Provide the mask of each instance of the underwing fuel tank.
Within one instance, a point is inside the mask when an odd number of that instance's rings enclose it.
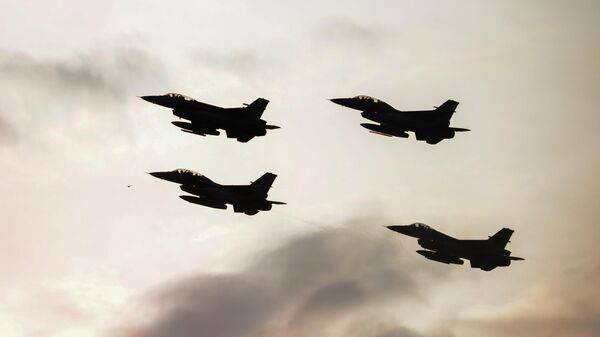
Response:
[[[439,262],[449,264],[456,264],[461,265],[465,262],[459,258],[442,255],[436,252],[427,250],[417,250],[416,252],[421,255],[428,259]]]
[[[397,130],[385,127],[381,125],[375,124],[366,123],[362,123],[361,126],[369,130],[374,133],[386,136],[394,136],[398,137],[407,138],[409,137],[409,134],[403,131],[399,130]]]
[[[173,121],[172,124],[178,127],[186,129],[192,129],[192,123],[185,122],[179,121]]]
[[[217,130],[211,129],[203,130],[193,126],[192,123],[185,122],[179,121],[173,121],[172,124],[182,129],[182,131],[195,134],[202,135],[207,135],[205,134],[214,135],[218,135],[221,133]]]
[[[213,208],[222,209],[227,209],[227,205],[223,204],[224,203],[213,202],[198,197],[187,195],[181,195],[180,198],[188,202],[196,204]]]

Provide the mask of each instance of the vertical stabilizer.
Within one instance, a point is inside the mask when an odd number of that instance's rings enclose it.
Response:
[[[448,120],[449,122],[455,111],[459,103],[453,100],[447,100],[447,101],[438,107],[437,107],[435,111],[440,113],[443,118]]]
[[[509,242],[510,238],[514,231],[508,228],[503,228],[487,240],[491,242],[496,246],[504,248],[507,244]]]
[[[248,110],[251,115],[257,118],[261,117],[269,102],[270,101],[263,98],[259,98],[250,104],[246,106]]]
[[[255,181],[250,185],[251,187],[265,195],[267,195],[267,194],[273,183],[277,175],[267,172],[258,179]]]

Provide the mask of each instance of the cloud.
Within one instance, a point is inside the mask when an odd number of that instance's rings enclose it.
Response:
[[[8,143],[12,143],[16,141],[18,139],[18,135],[13,127],[8,123],[3,119],[5,118],[0,117],[0,142]],[[1,112],[0,115],[1,117]]]
[[[41,138],[45,141],[50,141],[46,138],[74,132],[73,137],[81,136],[81,133],[96,134],[100,132],[106,132],[110,134],[126,132],[121,126],[130,123],[131,117],[128,113],[128,104],[139,95],[159,86],[167,81],[166,71],[160,61],[143,51],[136,49],[122,48],[109,50],[94,50],[63,59],[38,59],[28,55],[9,52],[0,52],[0,71],[3,75],[0,81],[0,89],[3,93],[3,100],[0,111],[0,116],[4,121],[0,126],[0,133],[7,134],[8,124],[13,130],[11,135],[17,134],[29,138]]]
[[[37,59],[28,55],[5,52],[0,53],[0,70],[3,74],[3,82],[11,82],[24,94],[33,94],[44,93],[56,95],[60,98],[72,98],[77,99],[83,95],[108,97],[112,100],[120,100],[128,98],[137,85],[147,82],[165,80],[161,62],[141,50],[123,48],[105,51],[89,51],[70,58],[60,60],[44,59]]]
[[[563,336],[586,337],[598,336],[600,332],[600,291],[593,282],[600,277],[600,265],[597,261],[594,266],[586,271],[573,271],[534,287],[525,297],[520,297],[505,306],[498,308],[483,308],[479,310],[475,310],[462,321],[457,323],[458,327],[474,334],[485,332],[486,336],[496,337],[515,336],[527,331],[528,336]]]
[[[427,336],[446,337],[454,336],[451,333],[445,330],[441,331],[431,331],[423,333],[389,322],[382,321],[375,317],[370,317],[370,318],[359,320],[349,326],[343,334],[347,336],[368,337],[423,337]]]
[[[437,279],[443,277],[422,260],[416,265],[403,258],[396,241],[383,239],[391,234],[379,227],[367,232],[357,232],[358,225],[381,223],[382,219],[365,218],[345,224],[342,228],[324,230],[294,239],[267,253],[249,266],[243,272],[223,275],[199,275],[175,281],[146,296],[144,306],[154,308],[154,319],[139,326],[119,329],[118,336],[139,337],[170,336],[174,337],[203,336],[219,337],[279,335],[294,336],[403,336],[421,336],[416,332],[397,326],[384,329],[375,334],[364,331],[357,335],[347,331],[348,326],[355,322],[361,311],[379,312],[387,305],[393,303],[398,307],[422,297],[422,290],[418,281],[423,275]]]
[[[249,50],[244,50],[225,52],[220,52],[205,50],[199,50],[191,54],[192,61],[209,69],[231,74],[235,75],[242,78],[256,75],[257,73],[270,67],[275,60],[268,60],[261,55],[260,53]]]
[[[327,44],[333,44],[337,46],[346,44],[363,48],[370,48],[379,46],[384,41],[387,36],[386,31],[376,26],[372,26],[368,27],[348,18],[336,17],[331,17],[321,21],[314,31],[314,38],[318,43]]]

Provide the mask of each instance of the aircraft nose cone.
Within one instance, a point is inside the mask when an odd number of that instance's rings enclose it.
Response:
[[[150,172],[147,174],[149,174],[154,177],[161,179],[166,179],[167,175],[167,172]]]
[[[411,234],[410,226],[400,225],[394,225],[390,226],[387,226],[385,227],[391,230],[402,234],[409,235]]]
[[[158,104],[159,98],[162,96],[155,96],[149,95],[151,96],[140,96],[140,98],[144,100],[154,104]]]
[[[349,100],[348,98],[333,98],[329,100],[332,102],[341,105],[346,106]]]

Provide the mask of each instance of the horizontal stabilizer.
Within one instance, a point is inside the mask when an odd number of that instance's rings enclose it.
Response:
[[[510,260],[519,261],[525,260],[524,258],[511,256],[510,257],[509,256]]]
[[[265,125],[265,129],[270,130],[282,128],[280,126],[272,125]]]
[[[287,203],[278,201],[273,201],[267,200],[267,202],[275,205],[287,205]]]

